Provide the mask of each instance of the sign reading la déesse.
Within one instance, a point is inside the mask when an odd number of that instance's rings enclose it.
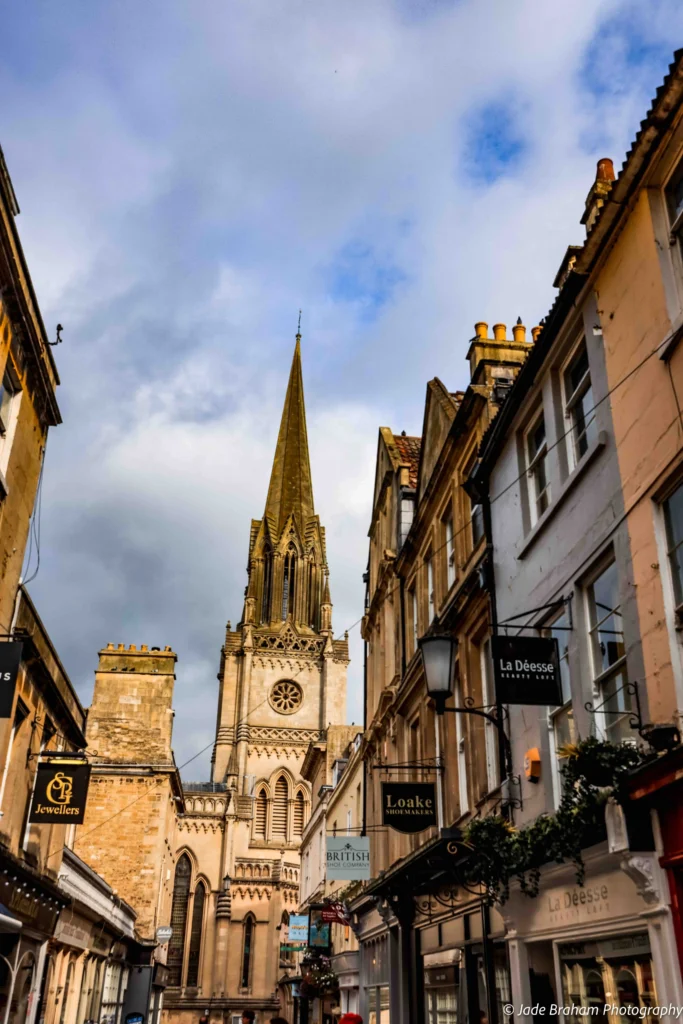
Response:
[[[436,825],[436,804],[434,783],[411,782],[405,783],[394,783],[382,782],[382,823],[402,833],[416,833]]]
[[[18,671],[21,660],[23,647],[22,642],[0,642],[0,718],[10,718],[12,714],[13,701]]]
[[[563,703],[561,689],[558,643],[556,638],[548,637],[494,636],[490,639],[497,699],[501,704],[559,706]]]
[[[81,824],[84,820],[91,765],[81,760],[56,759],[38,764],[35,786],[29,819],[30,823],[48,823],[53,822]]]

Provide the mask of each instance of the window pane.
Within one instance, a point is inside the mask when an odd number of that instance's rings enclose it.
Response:
[[[576,390],[588,371],[589,367],[587,353],[584,344],[579,351],[565,373],[565,386],[567,400],[571,397]]]
[[[589,595],[594,658],[596,675],[606,670],[625,654],[622,617],[619,609],[617,565],[613,562],[592,585],[589,589]]]
[[[679,487],[677,491],[666,501],[664,507],[667,538],[667,544],[673,580],[676,603],[677,605],[683,603],[683,487]]]
[[[473,546],[476,546],[484,535],[483,510],[482,505],[478,504],[473,506],[472,507],[471,514],[472,524]]]
[[[528,450],[530,463],[538,455],[545,442],[545,431],[544,418],[542,415],[537,424],[528,435]]]
[[[592,388],[590,384],[581,397],[577,400],[572,409],[572,415],[574,431],[574,441],[578,458],[584,453],[597,437],[597,429]]]

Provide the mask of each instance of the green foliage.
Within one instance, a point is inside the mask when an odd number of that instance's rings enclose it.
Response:
[[[627,773],[651,757],[630,744],[616,744],[591,738],[565,748],[559,752],[564,759],[562,800],[555,814],[540,816],[527,826],[517,829],[502,815],[492,815],[472,820],[465,830],[464,839],[471,852],[464,869],[467,886],[482,885],[491,900],[503,903],[509,898],[510,879],[517,877],[522,892],[531,897],[538,895],[542,865],[547,863],[571,861],[576,865],[577,884],[583,884],[585,871],[581,852],[604,822],[604,805],[609,796],[624,803],[624,783]]]

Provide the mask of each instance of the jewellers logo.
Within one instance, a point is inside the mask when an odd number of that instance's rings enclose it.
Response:
[[[39,763],[31,810],[29,819],[30,823],[47,823],[57,821],[80,824],[84,819],[90,773],[90,765],[81,760],[67,761],[66,760]]]
[[[436,825],[436,810],[435,787],[433,783],[382,783],[382,808],[383,814],[382,823],[402,833],[416,833]]]

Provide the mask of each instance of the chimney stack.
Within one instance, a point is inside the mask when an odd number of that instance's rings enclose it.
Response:
[[[581,219],[581,223],[586,225],[586,232],[589,234],[598,216],[600,210],[604,205],[615,180],[613,161],[609,158],[602,158],[597,162],[596,178],[587,196],[584,213]]]

